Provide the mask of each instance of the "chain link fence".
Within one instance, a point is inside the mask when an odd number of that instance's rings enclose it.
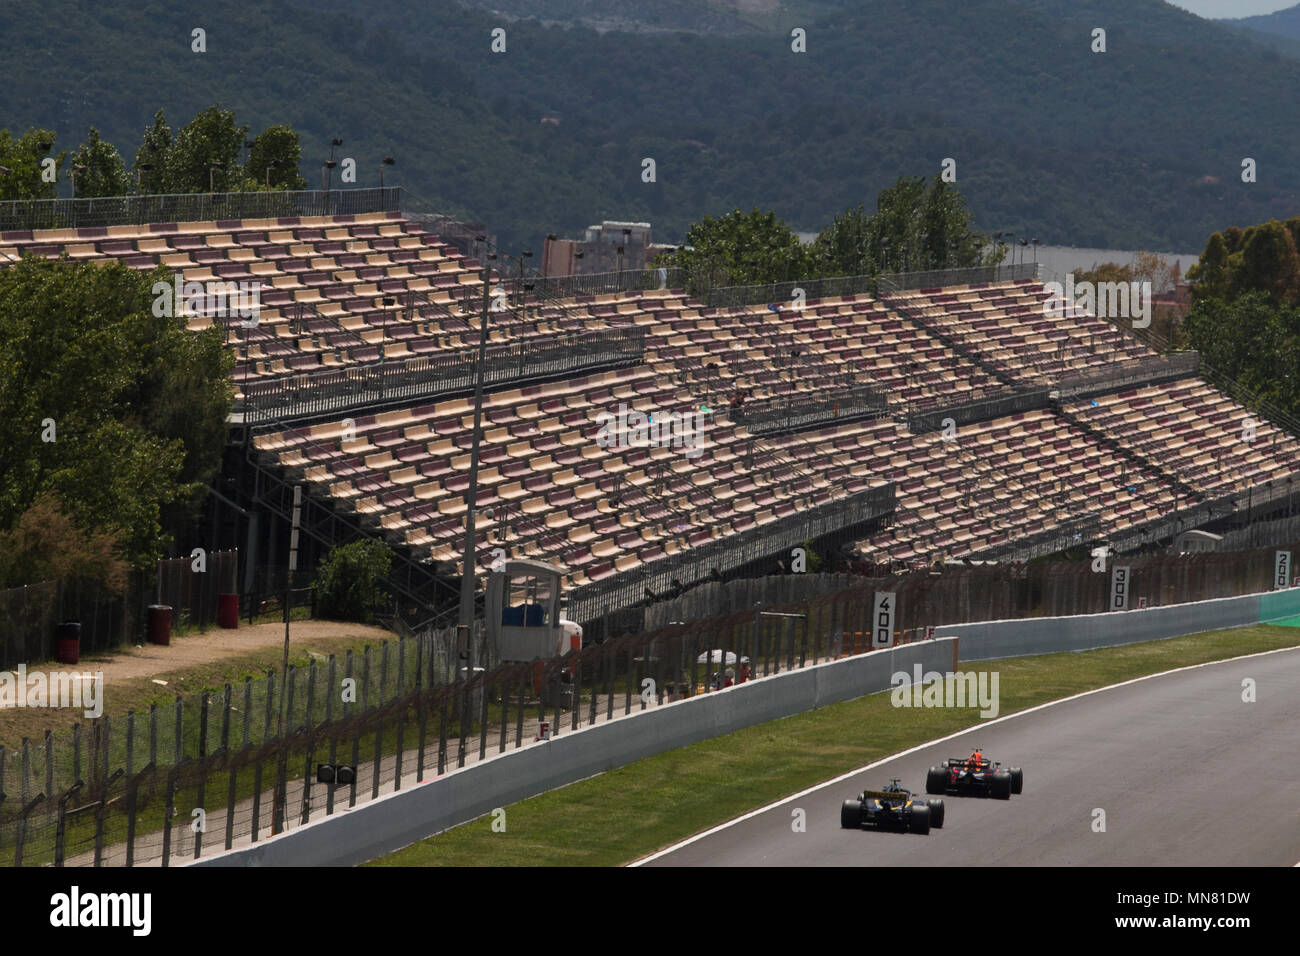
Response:
[[[931,626],[968,621],[1104,611],[1109,605],[1109,574],[1094,573],[1088,564],[1043,563],[1020,566],[943,568],[938,574],[827,576],[809,586],[759,581],[733,582],[693,597],[728,610],[691,624],[672,621],[547,661],[504,663],[491,661],[480,630],[458,645],[455,629],[425,630],[416,636],[290,670],[282,688],[274,674],[122,718],[103,718],[66,738],[25,741],[20,749],[0,753],[0,859],[10,865],[172,865],[267,837],[498,753],[685,697],[870,650],[875,591],[896,592],[895,644],[927,639]],[[1272,580],[1272,548],[1234,554],[1152,555],[1124,559],[1132,568],[1132,595],[1154,606],[1264,590]],[[320,765],[345,768],[342,781],[320,782]],[[849,584],[781,603],[801,590]]]
[[[40,200],[23,200],[0,202],[0,231],[99,227],[161,223],[228,221],[246,219],[309,217],[353,215],[401,209],[401,189],[395,187],[321,191],[270,191],[148,195]]]

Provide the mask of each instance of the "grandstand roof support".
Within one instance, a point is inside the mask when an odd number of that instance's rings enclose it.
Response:
[[[466,529],[458,622],[458,641],[468,636],[473,623],[477,569],[475,542],[477,493],[482,413],[490,299],[491,269],[485,262],[483,269],[483,295],[478,356],[475,373],[474,414],[469,483],[466,495]]]

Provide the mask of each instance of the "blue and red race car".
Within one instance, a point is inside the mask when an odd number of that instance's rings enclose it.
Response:
[[[987,759],[977,747],[968,758],[951,758],[928,770],[926,782],[926,792],[930,794],[946,794],[984,796],[1008,800],[1011,795],[1021,793],[1023,788],[1023,770],[1018,767],[1005,768],[999,763]]]

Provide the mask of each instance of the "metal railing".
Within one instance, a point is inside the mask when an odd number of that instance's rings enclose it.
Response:
[[[1096,514],[1088,514],[1065,520],[1049,528],[1027,535],[1015,537],[1006,542],[968,555],[973,560],[1008,561],[1027,561],[1035,558],[1049,555],[1098,540],[1102,534],[1102,521]]]
[[[1036,263],[959,268],[881,275],[879,279],[879,291],[882,296],[907,290],[936,289],[953,286],[986,283],[990,284],[1035,279],[1039,278],[1040,266]]]
[[[735,310],[754,305],[786,303],[865,294],[875,295],[877,276],[862,275],[856,276],[738,286],[718,286],[701,289],[697,297],[708,307]]]
[[[1268,512],[1291,500],[1292,504],[1300,503],[1300,472],[1295,472],[1288,476],[1270,479],[1265,483],[1224,493],[1212,498],[1185,505],[1109,536],[1110,546],[1116,551],[1124,551],[1147,545],[1234,515],[1251,522],[1255,514]]]
[[[1264,399],[1252,390],[1212,366],[1201,357],[1198,362],[1195,374],[1237,402],[1296,437],[1300,437],[1300,418]],[[1159,355],[1173,356],[1181,353],[1170,339],[1149,328],[1134,327],[1132,323],[1102,318],[1112,327],[1144,345]],[[1042,269],[1043,276],[1064,286],[1061,275],[1051,270]]]
[[[569,594],[569,618],[582,623],[594,621],[605,612],[629,607],[645,599],[647,590],[654,594],[670,594],[679,585],[687,586],[726,573],[755,561],[788,551],[791,547],[886,515],[896,509],[896,485],[889,482],[762,525],[690,548],[603,580],[572,589]]]
[[[242,383],[243,399],[234,408],[247,424],[314,416],[392,401],[416,402],[431,397],[468,391],[474,388],[477,348],[441,352],[397,361],[352,365]],[[621,327],[488,345],[483,372],[486,385],[505,385],[553,375],[571,375],[598,368],[643,360],[645,330]]]
[[[914,436],[944,428],[944,420],[951,418],[956,426],[990,420],[1013,414],[1047,408],[1049,404],[1049,389],[1014,389],[992,390],[947,403],[941,399],[922,400],[911,404],[907,410],[906,419],[908,429]]]
[[[1054,390],[1061,400],[1083,398],[1136,386],[1143,386],[1195,376],[1200,368],[1200,355],[1195,350],[1166,356],[1144,357],[1107,365],[1062,377],[1058,380]]]
[[[865,383],[828,389],[820,389],[816,392],[785,394],[732,407],[727,412],[733,424],[744,426],[755,437],[787,433],[820,426],[883,418],[889,414],[887,394]]]
[[[103,227],[114,225],[353,215],[400,210],[401,187],[384,187],[325,191],[276,191],[143,195],[70,199],[0,201],[0,231],[68,228]]]
[[[681,268],[669,267],[616,272],[555,276],[535,275],[530,278],[535,291],[545,298],[566,299],[632,291],[671,290],[684,288],[685,272]]]

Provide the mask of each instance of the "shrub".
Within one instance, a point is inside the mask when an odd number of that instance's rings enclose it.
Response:
[[[367,540],[354,542],[334,548],[319,568],[315,581],[317,600],[317,612],[320,617],[362,623],[372,623],[376,605],[384,595],[376,580],[388,574],[391,564],[391,554],[385,545],[378,541]]]

